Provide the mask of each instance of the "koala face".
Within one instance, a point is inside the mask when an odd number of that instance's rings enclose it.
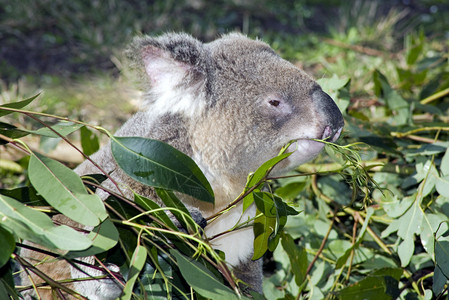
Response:
[[[276,155],[285,144],[292,140],[297,141],[288,149],[297,151],[277,167],[276,171],[281,172],[295,167],[313,158],[320,152],[324,145],[309,139],[329,139],[333,141],[337,139],[343,126],[343,118],[338,108],[330,97],[322,91],[318,84],[308,75],[290,63],[282,59],[270,48],[262,42],[250,40],[240,35],[231,35],[206,45],[206,50],[210,56],[211,67],[207,78],[210,88],[209,94],[205,95],[210,106],[204,113],[204,118],[197,121],[198,134],[208,137],[202,144],[211,143],[211,165],[227,166],[235,174],[246,176],[249,170],[255,170],[260,164]]]
[[[151,111],[156,112],[160,115],[172,114],[181,115],[193,156],[196,161],[209,177],[227,178],[240,183],[245,181],[247,175],[267,160],[277,155],[282,147],[290,141],[296,141],[290,146],[289,151],[297,150],[291,156],[276,167],[276,171],[281,172],[295,167],[315,157],[323,147],[323,143],[315,142],[310,139],[327,139],[334,142],[338,137],[344,124],[341,113],[331,98],[325,94],[313,79],[294,65],[282,59],[266,43],[249,39],[241,34],[230,34],[208,44],[204,44],[186,34],[168,34],[157,38],[141,38],[136,40],[129,52],[134,60],[136,66],[143,66],[143,81],[147,86],[147,99]]]

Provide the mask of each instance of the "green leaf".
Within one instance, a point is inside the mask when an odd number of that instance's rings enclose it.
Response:
[[[250,193],[244,198],[243,199],[242,211],[245,212],[254,202],[254,192]],[[254,191],[258,190],[257,191],[261,189],[254,189],[256,190]]]
[[[293,152],[283,153],[269,160],[264,163],[253,173],[249,176],[245,187],[245,191],[247,191],[251,188],[257,184],[260,184],[262,179],[269,173],[274,166],[292,154]],[[245,212],[250,205],[254,202],[254,197],[253,193],[248,194],[243,200],[243,212]],[[253,191],[260,191],[260,187],[259,187]]]
[[[335,268],[339,269],[345,265],[352,251],[358,248],[363,239],[370,219],[373,213],[374,213],[374,209],[370,206],[367,210],[367,214],[363,225],[362,228],[359,233],[358,237],[356,241],[351,247],[347,249],[343,255],[338,258]]]
[[[254,260],[258,259],[264,255],[268,248],[268,240],[271,235],[274,231],[276,226],[276,218],[272,217],[268,217],[264,215],[262,215],[255,219],[253,226],[254,233],[255,237],[254,242],[254,253],[252,259]],[[261,213],[257,210],[256,214]]]
[[[137,194],[134,194],[134,199],[135,203],[139,205],[139,206],[147,211],[155,210],[161,208],[158,204],[151,200],[147,198]],[[175,230],[178,230],[176,226],[164,211],[160,210],[159,211],[152,213],[152,214],[163,222],[169,227]],[[165,190],[160,191],[161,195],[163,192],[166,196],[167,195]],[[163,196],[166,201],[167,202],[168,202],[167,197]],[[168,198],[168,199],[173,200],[172,198]]]
[[[396,90],[392,89],[387,79],[383,74],[376,70],[374,73],[373,79],[375,84],[375,91],[376,95],[380,96],[385,100],[387,105],[391,110],[397,112],[391,117],[393,125],[402,125],[406,124],[410,116],[410,111],[408,102],[402,98]]]
[[[350,78],[340,78],[335,74],[330,78],[321,78],[316,81],[328,95],[334,100],[341,112],[345,112],[350,102],[349,87],[350,89]]]
[[[398,281],[391,277],[387,276],[369,276],[352,285],[341,290],[338,294],[339,299],[363,300],[364,299],[394,299],[399,296],[399,292],[397,287]]]
[[[413,255],[415,249],[414,240],[414,235],[408,237],[401,242],[398,247],[398,252],[397,252],[401,262],[401,267],[406,267],[409,263]]]
[[[288,234],[282,232],[281,243],[283,248],[288,255],[290,262],[291,266],[291,270],[295,276],[295,281],[298,286],[301,286],[305,278],[308,265],[307,254],[305,248],[300,246],[295,243],[292,237]]]
[[[415,201],[414,203],[400,219],[401,222],[398,231],[398,236],[404,239],[408,239],[409,238],[413,239],[414,234],[420,233],[420,227],[422,220],[423,214],[419,206],[419,202]]]
[[[435,266],[433,280],[432,290],[436,296],[443,292],[445,286],[448,281],[448,278],[443,274],[438,266]]]
[[[420,42],[418,42],[417,45],[411,47],[407,47],[406,60],[407,65],[412,65],[415,63],[422,52],[424,43]]]
[[[17,127],[6,123],[0,122],[0,134],[10,138],[12,139],[16,139],[20,138],[29,134],[28,132],[18,129]],[[8,143],[4,140],[0,139],[0,145]]]
[[[68,217],[79,223],[89,226],[96,226],[108,216],[103,203],[99,197],[88,193],[80,178],[75,172],[56,161],[35,153],[33,153],[30,158],[28,173],[29,178],[33,186],[45,199],[49,203],[56,209]]]
[[[448,148],[445,153],[442,159],[440,166],[440,170],[443,176],[449,175],[449,148]]]
[[[117,243],[119,238],[119,234],[117,229],[109,218],[107,218],[100,224],[91,231],[86,237],[92,241],[92,246],[82,251],[71,251],[64,256],[67,258],[71,258],[84,257],[98,254],[106,251],[114,247]]]
[[[85,126],[82,126],[80,130],[81,140],[81,144],[84,154],[85,154],[89,156],[98,151],[100,147],[98,136],[93,133],[90,129]]]
[[[81,124],[76,124],[69,122],[62,122],[58,124],[50,127],[54,130],[49,129],[51,128],[45,127],[41,128],[37,130],[22,130],[29,133],[52,138],[59,138],[60,136],[53,131],[57,131],[60,135],[65,136],[70,134],[84,126]]]
[[[271,169],[272,168],[281,161],[285,159],[293,153],[294,152],[287,152],[289,153],[284,153],[277,156],[267,161],[260,166],[252,175],[249,179],[246,185],[247,190],[248,189],[257,184],[264,178]]]
[[[266,216],[268,217],[275,218],[277,214],[276,213],[276,207],[274,203],[274,195],[271,194],[266,192],[254,192],[254,198],[257,209]]]
[[[9,295],[5,284],[1,279],[0,281],[0,299],[9,299]]]
[[[0,245],[2,245],[0,248],[0,268],[4,266],[9,260],[10,256],[13,252],[15,248],[15,240],[13,234],[8,230],[0,226]]]
[[[173,192],[167,190],[161,189],[155,189],[157,194],[165,205],[168,207],[172,207],[178,210],[171,210],[171,212],[185,229],[195,231],[196,223],[192,218],[188,210],[182,202],[176,196]],[[179,211],[184,212],[184,214],[179,212]]]
[[[146,263],[142,273],[139,278],[141,288],[145,291],[148,296],[148,299],[157,300],[164,300],[168,299],[172,292],[173,286],[177,286],[177,273],[173,272],[173,268],[169,261],[169,260],[166,254],[158,255],[157,251],[154,246],[148,253],[152,263]]]
[[[432,257],[434,257],[435,234],[440,224],[444,224],[439,229],[446,228],[447,230],[447,226],[446,222],[448,217],[441,213],[432,214],[431,212],[427,214],[423,214],[423,216],[420,235],[421,243],[426,251]]]
[[[41,196],[37,194],[36,190],[31,186],[24,186],[26,187],[21,187],[13,189],[5,190],[7,189],[0,189],[0,194],[10,197],[23,203],[26,204],[34,206],[48,206],[48,204]]]
[[[147,255],[147,251],[145,247],[138,244],[135,250],[131,259],[129,272],[128,279],[126,283],[122,294],[119,300],[126,300],[131,299],[132,293],[134,286],[139,274],[142,270],[145,264],[146,259]]]
[[[285,225],[286,224],[288,215],[297,215],[298,212],[283,202],[282,199],[272,194],[264,192],[252,192],[259,213],[260,211],[266,218],[272,218],[275,220],[260,219],[260,224],[256,219],[257,229],[255,229],[255,245],[260,251],[257,256],[262,255],[266,250],[265,242],[267,243],[267,247],[272,251],[276,248],[280,237],[278,234]],[[272,232],[272,228],[265,228],[265,226],[270,226],[274,223],[274,229]],[[268,230],[266,233],[258,230],[264,230],[264,228]],[[264,242],[263,238],[267,238],[268,240]],[[263,222],[265,224],[261,226]]]
[[[189,285],[199,294],[204,297],[216,300],[245,299],[249,299],[243,296],[239,298],[232,290],[218,281],[215,277],[205,266],[194,260],[188,258],[177,251],[171,248],[170,252],[176,259],[180,272]]]
[[[276,208],[276,221],[277,221],[276,225],[275,234],[278,234],[280,230],[284,227],[287,221],[287,216],[290,215],[298,215],[299,213],[293,208],[288,205],[284,202],[283,202],[281,198],[274,196],[273,201],[274,199],[274,204]]]
[[[442,237],[438,238],[435,242],[435,263],[445,277],[449,279],[449,237],[445,236],[447,237]]]
[[[0,269],[0,299],[12,299],[17,300],[22,299],[24,298],[19,298],[15,289],[15,288],[12,269],[10,264],[8,264],[1,268]]]
[[[50,218],[45,214],[28,207],[17,201],[4,195],[0,195],[0,225],[4,226],[21,238],[51,248],[56,248],[64,250],[83,250],[89,247],[92,243],[88,238],[69,227],[64,225],[60,226],[55,226]]]
[[[438,178],[437,178],[435,186],[439,194],[445,197],[449,198],[449,175],[446,175],[446,176]]]
[[[2,117],[11,113],[13,112],[11,111],[2,110],[2,107],[9,108],[20,109],[24,107],[29,104],[40,95],[40,93],[33,96],[31,97],[21,101],[9,103],[1,105],[0,106],[0,117]]]
[[[292,182],[288,184],[287,184],[276,189],[275,194],[281,198],[285,201],[293,201],[299,194],[302,191],[306,188],[307,184],[306,182]]]
[[[194,197],[202,201],[214,203],[214,198],[212,189],[206,178],[193,160],[186,155],[171,146],[160,141],[138,137],[115,137],[111,139],[111,147],[113,155],[119,166],[132,178],[144,184],[159,188],[174,190]]]
[[[387,267],[388,268],[383,268],[374,270],[370,275],[375,276],[389,276],[399,281],[404,272],[403,269],[399,268],[395,268]]]

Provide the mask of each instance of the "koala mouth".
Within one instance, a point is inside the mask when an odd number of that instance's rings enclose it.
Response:
[[[341,134],[343,127],[339,127],[341,128],[335,130],[330,127],[332,126],[326,126],[323,132],[321,139],[327,141],[334,143],[333,142],[337,141]]]
[[[290,145],[289,151],[293,152],[289,158],[283,162],[276,168],[275,172],[281,171],[283,169],[291,169],[309,161],[316,157],[321,151],[324,147],[325,143],[318,141],[321,140],[332,143],[337,141],[341,134],[343,127],[337,128],[339,129],[334,129],[330,126],[326,126],[323,131],[322,135],[319,139],[307,138],[300,138]]]

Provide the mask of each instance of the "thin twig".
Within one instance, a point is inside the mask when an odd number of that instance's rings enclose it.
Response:
[[[35,267],[24,259],[19,256],[16,256],[16,260],[25,268],[29,270],[34,273],[45,281],[53,288],[59,289],[79,299],[83,299],[87,300],[89,299],[79,294],[73,290],[54,280],[50,277],[37,268]]]
[[[337,209],[335,209],[333,213],[333,216],[327,232],[323,239],[322,243],[321,243],[320,247],[312,260],[308,267],[305,275],[307,276],[310,272],[314,264],[318,258],[321,254],[328,239],[330,233],[333,227],[335,220],[337,216]]]

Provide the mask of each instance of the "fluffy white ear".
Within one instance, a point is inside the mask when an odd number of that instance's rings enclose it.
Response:
[[[152,87],[163,86],[167,88],[174,88],[182,84],[183,80],[187,77],[191,67],[184,63],[175,60],[166,52],[154,46],[147,46],[142,51],[142,59],[149,79]]]
[[[186,34],[167,34],[156,38],[152,38],[148,37],[136,39],[131,47],[131,53],[135,64],[143,66],[145,75],[143,79],[147,81],[149,88],[149,100],[152,110],[157,110],[162,113],[182,113],[188,116],[193,116],[201,113],[206,104],[205,94],[206,68],[206,55],[203,44],[199,41]]]

